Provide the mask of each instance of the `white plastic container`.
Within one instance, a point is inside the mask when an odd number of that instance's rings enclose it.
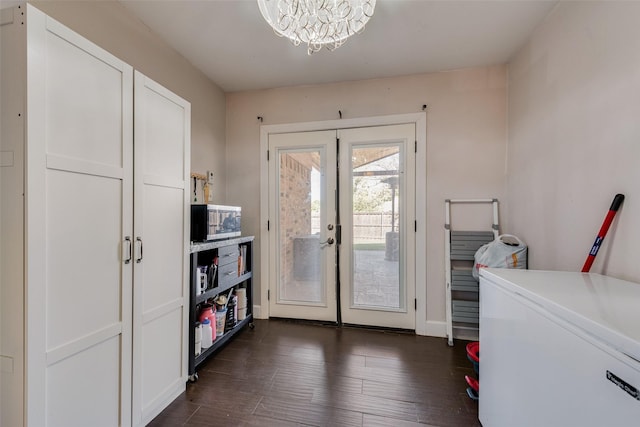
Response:
[[[212,331],[211,324],[209,320],[210,319],[204,319],[202,322],[202,334],[201,345],[202,349],[204,349],[209,348],[212,344]]]
[[[197,266],[196,273],[197,280],[197,284],[195,287],[196,292],[196,296],[198,296],[202,294],[201,279],[201,269],[198,267]]]

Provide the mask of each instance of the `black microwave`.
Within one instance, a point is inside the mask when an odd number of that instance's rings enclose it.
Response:
[[[222,239],[241,236],[241,207],[205,204],[195,204],[191,206],[191,241],[202,241]]]

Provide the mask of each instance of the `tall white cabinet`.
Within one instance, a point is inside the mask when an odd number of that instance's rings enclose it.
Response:
[[[184,390],[187,373],[189,152],[190,148],[190,104],[28,4],[2,11],[1,61],[2,99],[2,137],[0,151],[0,229],[2,233],[0,273],[0,354],[1,370],[0,425],[59,426],[85,426],[144,425]]]

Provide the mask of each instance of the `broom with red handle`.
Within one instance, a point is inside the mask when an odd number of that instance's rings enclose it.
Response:
[[[601,245],[612,222],[620,206],[624,200],[624,194],[616,194],[611,205],[598,234],[581,271],[584,272],[589,272]]]

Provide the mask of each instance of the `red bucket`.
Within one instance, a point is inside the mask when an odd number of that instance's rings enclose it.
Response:
[[[479,363],[479,358],[480,346],[479,342],[472,342],[468,344],[467,343],[466,349],[468,358],[469,358],[472,362]]]
[[[472,362],[475,372],[479,374],[479,358],[480,346],[479,342],[472,342],[467,344],[466,348],[467,354],[468,359]]]

